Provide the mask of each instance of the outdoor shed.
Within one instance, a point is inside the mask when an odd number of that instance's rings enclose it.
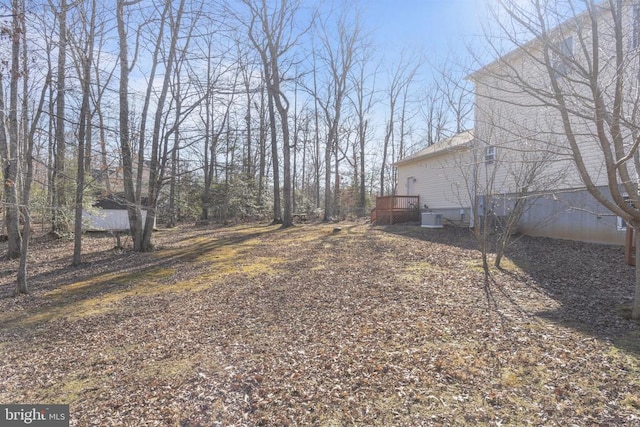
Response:
[[[84,231],[129,231],[130,227],[126,199],[120,196],[111,195],[97,200],[89,210],[83,210],[83,227]],[[143,225],[145,223],[147,214],[146,203],[143,203],[142,214]]]

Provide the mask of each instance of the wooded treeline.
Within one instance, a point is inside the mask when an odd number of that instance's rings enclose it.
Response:
[[[153,220],[172,227],[181,221],[223,221],[269,218],[285,227],[292,224],[292,213],[316,214],[324,219],[367,215],[375,196],[393,192],[396,184],[392,163],[405,155],[462,129],[471,117],[467,88],[445,64],[431,84],[422,71],[431,64],[423,55],[406,51],[386,63],[363,25],[357,4],[346,2],[318,9],[315,3],[301,0],[245,0],[212,2],[200,0],[14,0],[0,8],[0,155],[4,183],[2,192],[3,230],[9,241],[7,258],[23,257],[19,292],[26,292],[26,258],[31,222],[36,218],[57,236],[75,235],[74,265],[81,262],[82,212],[98,199],[112,195],[127,203],[134,250],[152,250]]]

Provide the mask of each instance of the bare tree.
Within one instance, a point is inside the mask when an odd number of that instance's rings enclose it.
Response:
[[[324,220],[328,221],[333,214],[333,210],[338,208],[337,203],[339,185],[339,134],[342,121],[342,112],[348,93],[350,80],[349,80],[361,39],[361,28],[358,15],[345,8],[340,14],[335,25],[335,34],[330,30],[331,26],[328,21],[329,17],[319,20],[319,37],[321,44],[321,49],[315,52],[320,62],[327,72],[324,82],[325,89],[323,93],[313,92],[317,103],[321,108],[327,129],[327,139],[324,158],[325,166],[324,211]],[[336,159],[333,169],[335,174],[334,185],[334,202],[332,206],[331,189],[332,156]]]
[[[537,200],[555,196],[548,191],[553,183],[562,181],[565,177],[565,170],[553,168],[556,157],[552,150],[541,150],[539,144],[534,148],[526,143],[516,146],[507,141],[496,139],[497,132],[476,137],[470,147],[470,156],[462,155],[457,164],[458,172],[464,179],[453,188],[459,200],[468,200],[472,217],[472,227],[482,255],[482,263],[485,274],[489,275],[489,253],[496,252],[492,264],[500,269],[502,259],[511,243],[523,216],[534,204]],[[541,224],[553,218],[551,212],[547,217],[539,218]],[[519,141],[527,141],[531,135],[521,134]]]
[[[134,185],[133,164],[129,110],[129,85],[130,63],[128,44],[127,21],[127,8],[139,2],[140,0],[129,1],[123,0],[117,0],[116,16],[118,32],[120,72],[119,97],[119,129],[120,145],[123,167],[123,183],[128,212],[130,231],[133,240],[134,250],[138,251],[142,250],[142,215]]]
[[[34,176],[34,140],[36,132],[39,126],[44,104],[51,81],[51,73],[47,73],[44,79],[39,100],[30,115],[28,98],[29,86],[28,82],[30,74],[29,70],[32,63],[29,59],[27,48],[27,42],[26,31],[22,31],[22,63],[23,91],[22,116],[24,147],[24,157],[22,169],[24,176],[22,181],[20,213],[24,223],[22,233],[21,251],[17,277],[16,294],[28,293],[27,272],[27,265],[31,235],[31,227],[32,221],[30,209],[32,184]],[[23,2],[21,18],[25,26],[25,10]]]
[[[264,78],[268,93],[274,172],[274,222],[279,222],[279,186],[278,155],[276,135],[275,108],[278,112],[283,151],[283,214],[281,220],[283,228],[293,225],[292,216],[291,155],[289,119],[289,101],[282,86],[289,66],[286,58],[299,43],[300,38],[306,33],[307,29],[297,30],[296,26],[301,4],[299,0],[281,0],[271,4],[265,0],[243,0],[244,4],[249,8],[250,17],[247,26],[249,39],[261,58],[264,71]]]
[[[369,69],[371,61],[372,47],[365,44],[361,50],[355,64],[354,71],[351,76],[353,87],[353,92],[350,97],[351,103],[353,107],[357,122],[357,127],[356,144],[353,149],[357,151],[357,161],[358,167],[355,176],[359,176],[358,189],[358,201],[359,215],[364,217],[366,202],[366,144],[371,128],[370,117],[374,106],[376,102],[375,94],[376,78],[379,72],[379,64],[371,70]],[[356,157],[354,154],[354,162],[356,162]]]
[[[447,119],[447,111],[445,98],[438,85],[433,85],[428,87],[424,98],[422,101],[421,111],[426,127],[426,144],[431,145],[443,139],[447,136],[451,136],[447,133],[446,127]]]
[[[28,104],[29,88],[28,81],[30,64],[27,53],[25,6],[23,0],[13,0],[11,4],[12,19],[11,28],[5,34],[10,34],[11,44],[9,111],[9,136],[4,128],[6,123],[2,75],[0,72],[0,158],[4,182],[4,204],[9,241],[9,258],[20,257],[15,295],[28,293],[26,273],[31,221],[29,210],[31,184],[33,176],[33,140],[51,76],[46,76],[37,109],[30,122]],[[21,109],[22,117],[18,119],[18,96],[20,79],[22,79],[22,104]],[[22,216],[24,226],[21,233],[19,227],[19,216]],[[19,158],[24,160],[19,168]],[[25,152],[20,153],[21,145]],[[20,130],[19,123],[23,124]],[[21,172],[23,176],[17,176]],[[17,250],[18,254],[12,253]]]
[[[5,219],[7,227],[8,243],[8,250],[6,256],[9,260],[20,257],[21,239],[19,227],[19,216],[17,184],[18,180],[19,139],[18,128],[18,84],[20,77],[20,49],[21,35],[24,30],[24,14],[23,3],[19,0],[12,0],[11,6],[12,10],[12,23],[9,31],[11,43],[11,59],[8,116],[8,139],[5,129],[5,116],[4,95],[0,92],[0,160],[2,164],[2,168],[4,187],[4,197]],[[0,74],[0,90],[2,90],[2,78]],[[22,289],[18,289],[18,293],[22,293]]]
[[[414,57],[406,58],[404,52],[397,63],[390,80],[386,92],[388,103],[388,114],[382,150],[382,154],[380,176],[380,196],[386,194],[387,188],[386,178],[394,174],[389,173],[389,156],[394,162],[395,144],[395,138],[398,136],[400,141],[403,135],[397,135],[395,130],[398,110],[398,100],[403,104],[406,97],[401,96],[408,94],[408,88],[411,84],[421,64],[420,60]],[[391,186],[395,183],[391,181]]]
[[[624,219],[636,232],[640,232],[640,197],[638,192],[640,129],[638,118],[638,55],[640,12],[632,3],[623,0],[554,2],[534,0],[527,4],[513,0],[503,2],[495,17],[501,36],[507,38],[508,44],[517,48],[516,52],[504,56],[475,73],[476,92],[503,110],[519,111],[518,122],[500,124],[501,128],[528,127],[527,118],[536,115],[546,118],[545,134],[553,136],[557,158],[554,167],[570,169],[576,181],[580,182],[594,199],[614,214]],[[631,315],[635,319],[640,318],[640,251],[636,251],[636,289]],[[491,43],[498,53],[503,53],[497,44]]]
[[[167,160],[167,150],[161,151],[162,137],[161,133],[165,104],[176,60],[178,40],[180,33],[185,4],[185,0],[180,0],[175,15],[171,9],[173,4],[172,0],[166,0],[162,16],[168,15],[170,30],[170,38],[165,67],[165,73],[155,111],[151,144],[151,158],[149,164],[149,175],[148,198],[147,214],[144,226],[143,239],[141,250],[148,251],[152,249],[151,238],[155,224],[157,201]],[[162,41],[158,38],[158,45]],[[175,132],[175,127],[170,131]]]
[[[437,68],[437,74],[435,82],[437,88],[445,107],[446,113],[444,120],[444,129],[447,134],[457,134],[469,129],[471,126],[470,120],[473,112],[473,94],[471,82],[465,78],[468,73],[469,65],[449,59]]]
[[[79,9],[80,21],[83,25],[84,40],[79,41],[75,48],[77,66],[82,92],[82,99],[78,132],[78,145],[75,206],[73,266],[81,264],[83,207],[85,184],[85,168],[87,164],[85,159],[89,144],[86,142],[90,139],[91,129],[90,100],[90,93],[95,33],[96,9],[96,0],[92,0],[89,10]]]
[[[225,59],[232,50],[224,48],[222,52],[215,51],[215,46],[219,44],[213,36],[216,34],[207,34],[199,45],[205,60],[206,75],[204,81],[197,81],[197,88],[202,100],[203,108],[200,109],[200,119],[204,127],[202,155],[202,166],[204,182],[201,200],[201,220],[210,220],[210,209],[214,207],[213,189],[221,174],[222,164],[218,162],[218,156],[226,133],[229,128],[229,123],[233,110],[236,97],[236,86],[240,77],[234,68],[234,64],[227,65]]]
[[[53,210],[52,231],[55,236],[67,231],[68,227],[67,220],[63,211],[66,206],[67,201],[66,192],[65,157],[66,153],[65,127],[66,123],[66,67],[68,36],[67,21],[68,6],[66,0],[60,0],[58,8],[50,2],[52,9],[57,16],[59,25],[58,36],[58,48],[56,94],[55,129],[55,142],[56,146],[52,176],[53,192]]]
[[[230,106],[225,110],[221,125],[214,129],[215,123],[213,104],[214,105],[215,86],[223,74],[220,70],[222,66],[221,61],[222,55],[218,58],[218,62],[214,63],[215,57],[213,53],[214,40],[210,34],[204,38],[202,50],[206,61],[206,77],[204,82],[199,82],[199,87],[204,97],[204,109],[202,110],[201,117],[204,126],[203,147],[203,163],[202,163],[204,183],[201,206],[201,220],[209,220],[209,210],[211,206],[211,188],[217,176],[216,167],[217,145],[226,123]]]

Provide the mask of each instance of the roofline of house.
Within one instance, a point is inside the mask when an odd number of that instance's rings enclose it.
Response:
[[[541,35],[536,37],[511,50],[467,75],[464,79],[474,82],[478,81],[478,77],[485,73],[489,69],[498,66],[502,63],[509,62],[515,57],[524,53],[525,50],[528,50],[540,42]],[[547,31],[547,35],[553,35],[565,29],[569,26],[577,21],[585,19],[588,15],[589,10],[584,10],[553,28]],[[595,7],[598,12],[601,13],[605,10],[606,2],[602,1],[596,3]],[[623,0],[623,3],[627,3],[627,0]]]
[[[412,163],[418,161],[438,156],[446,153],[468,149],[476,138],[472,129],[455,135],[438,142],[433,145],[442,144],[456,137],[465,133],[471,133],[471,137],[466,141],[462,143],[452,146],[446,146],[441,149],[419,155],[413,155],[397,161],[391,165],[396,167]]]

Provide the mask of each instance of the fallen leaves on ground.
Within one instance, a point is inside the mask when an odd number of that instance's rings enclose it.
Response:
[[[504,270],[494,270],[486,281],[470,233],[460,229],[431,230],[413,226],[374,227],[361,223],[346,223],[335,233],[333,224],[308,224],[284,230],[264,225],[211,228],[184,228],[156,233],[157,251],[145,254],[112,251],[110,238],[86,236],[84,265],[70,268],[70,242],[46,240],[33,242],[30,296],[10,297],[16,263],[4,261],[0,266],[0,403],[69,403],[73,425],[275,426],[292,425],[640,425],[640,327],[624,317],[632,297],[633,269],[623,264],[621,248],[523,237],[514,244]]]

